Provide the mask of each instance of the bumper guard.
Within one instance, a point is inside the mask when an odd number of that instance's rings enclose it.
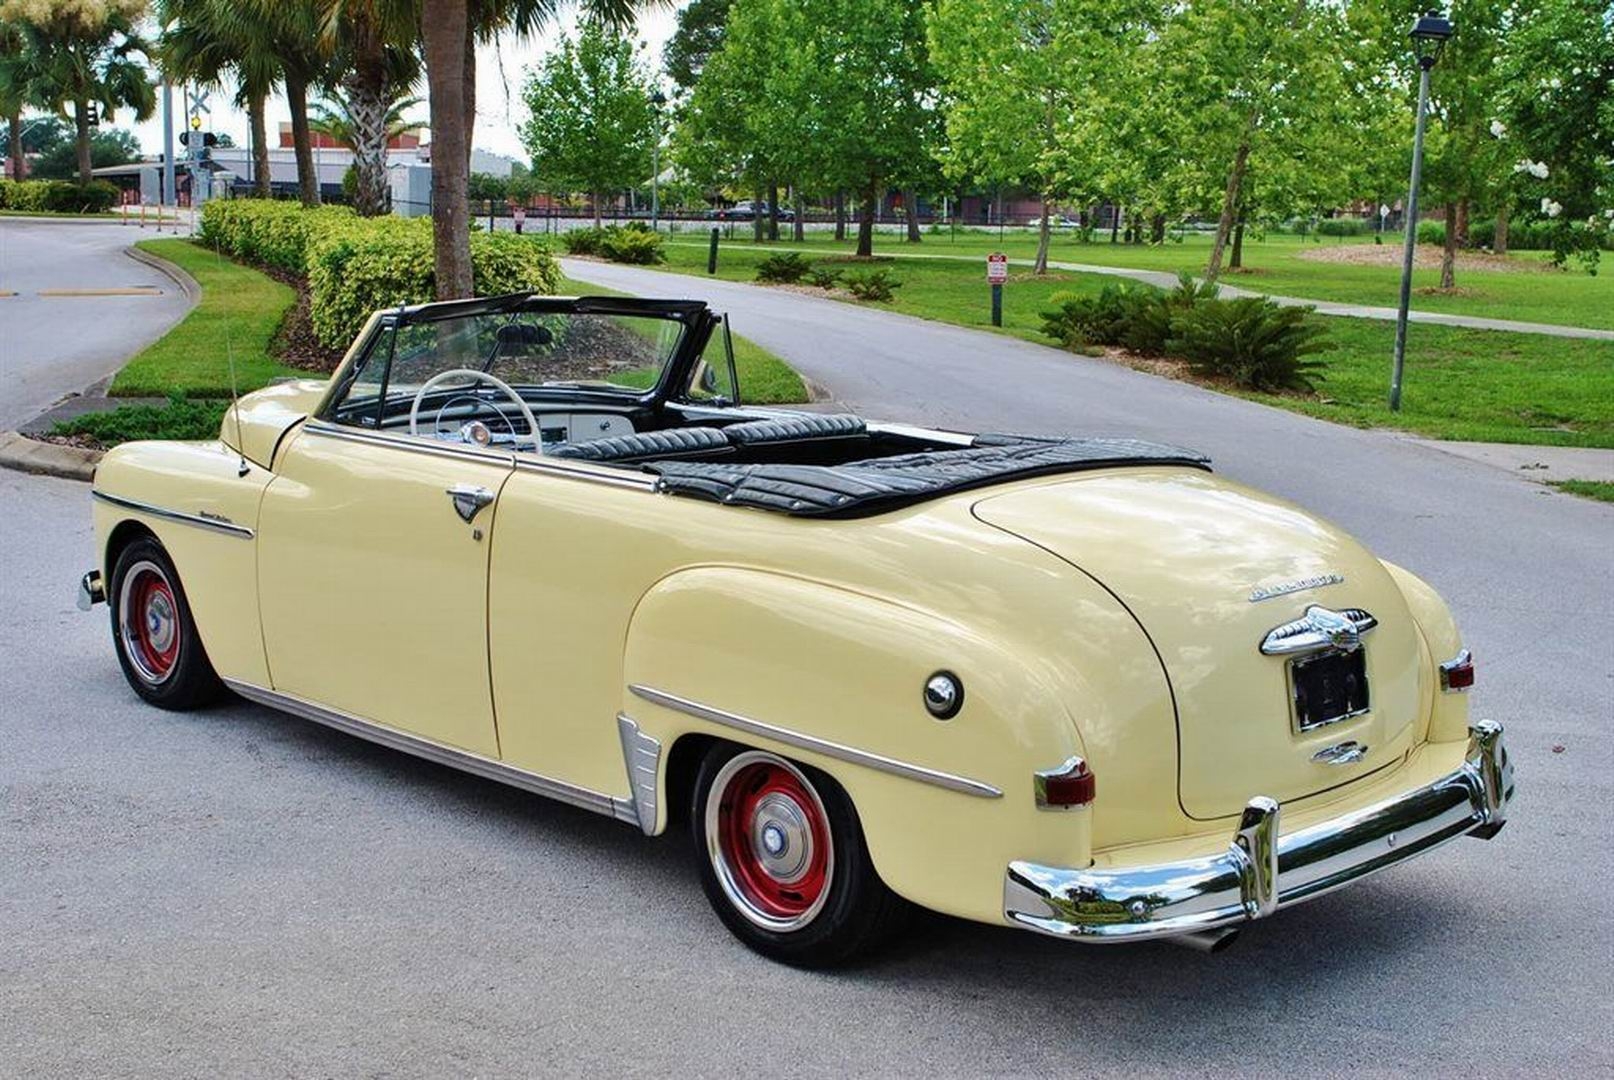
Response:
[[[1264,795],[1250,799],[1226,852],[1168,863],[1107,869],[1065,869],[1017,861],[1008,867],[1004,893],[1005,917],[1012,924],[1082,942],[1105,943],[1161,938],[1224,928],[1269,915],[1280,907],[1306,900],[1419,854],[1466,833],[1489,838],[1502,828],[1515,785],[1499,725],[1485,720],[1471,726],[1464,762],[1458,769],[1422,787],[1288,835],[1279,836],[1281,807]]]

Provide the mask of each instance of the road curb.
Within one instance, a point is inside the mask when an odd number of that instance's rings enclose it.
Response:
[[[125,249],[125,253],[134,260],[149,266],[173,280],[185,294],[193,305],[200,301],[201,287],[190,275],[176,264],[160,257],[141,250],[131,245]]]
[[[92,480],[97,466],[103,456],[103,452],[31,439],[14,431],[0,432],[0,467],[28,473],[88,482]]]

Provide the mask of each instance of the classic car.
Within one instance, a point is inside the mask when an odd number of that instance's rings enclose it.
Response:
[[[1126,439],[969,434],[743,404],[725,319],[695,301],[513,295],[375,313],[331,379],[273,384],[234,404],[216,441],[127,443],[106,454],[92,488],[98,563],[80,582],[81,604],[108,603],[115,651],[133,692],[154,705],[183,710],[234,694],[370,740],[625,821],[650,834],[687,830],[705,890],[722,922],[761,954],[801,966],[843,962],[887,936],[911,906],[1094,944],[1165,938],[1213,950],[1249,923],[1467,835],[1490,838],[1503,826],[1514,783],[1498,725],[1468,719],[1474,664],[1446,607],[1430,586],[1306,511],[1218,476],[1198,452]]]

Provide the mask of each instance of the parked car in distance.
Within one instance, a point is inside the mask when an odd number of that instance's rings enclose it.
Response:
[[[1302,509],[1223,478],[1195,451],[1124,439],[972,434],[745,405],[732,358],[706,356],[721,319],[698,301],[517,295],[392,309],[374,314],[333,377],[275,385],[242,398],[211,442],[128,442],[105,455],[92,487],[96,562],[79,583],[81,605],[109,604],[114,652],[134,693],[163,709],[201,707],[226,691],[376,742],[625,821],[650,834],[684,832],[714,911],[746,945],[805,967],[845,962],[889,936],[912,906],[1084,943],[1170,940],[1217,949],[1247,924],[1468,835],[1489,838],[1503,827],[1515,786],[1500,727],[1468,715],[1474,665],[1447,608],[1431,587]],[[1381,912],[1414,933],[1417,902]],[[1435,879],[1401,878],[1411,890],[1445,887]]]
[[[751,200],[742,200],[729,207],[714,208],[706,213],[709,220],[752,221],[759,215],[764,218],[769,217],[769,204],[765,202],[758,204]],[[794,221],[795,215],[791,208],[780,206],[777,217],[781,221]]]

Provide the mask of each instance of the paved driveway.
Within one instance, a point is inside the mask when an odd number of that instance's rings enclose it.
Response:
[[[1481,660],[1479,711],[1508,723],[1522,793],[1513,823],[1491,844],[1468,841],[1250,928],[1236,948],[1214,958],[1167,945],[1081,949],[1010,930],[928,919],[895,954],[859,971],[810,975],[760,961],[731,940],[708,912],[681,838],[645,839],[628,827],[475,780],[243,703],[188,716],[142,708],[120,682],[104,619],[73,611],[70,586],[91,558],[85,489],[75,484],[0,473],[0,571],[12,617],[0,626],[0,1074],[496,1075],[513,1073],[1055,1075],[1430,1073],[1447,1075],[1603,1073],[1614,1067],[1614,924],[1610,747],[1612,510],[1548,492],[1502,472],[1383,436],[1341,429],[1013,341],[742,287],[579,264],[567,272],[657,294],[708,293],[727,304],[740,327],[872,414],[974,427],[1140,434],[1207,448],[1227,473],[1286,494],[1337,519],[1447,590]]]
[[[0,219],[0,430],[13,430],[65,396],[110,375],[141,347],[160,336],[190,309],[191,299],[165,274],[124,254],[124,249],[141,238],[153,238],[158,234],[132,226]],[[40,290],[86,292],[129,288],[158,291],[156,295],[39,295]]]

